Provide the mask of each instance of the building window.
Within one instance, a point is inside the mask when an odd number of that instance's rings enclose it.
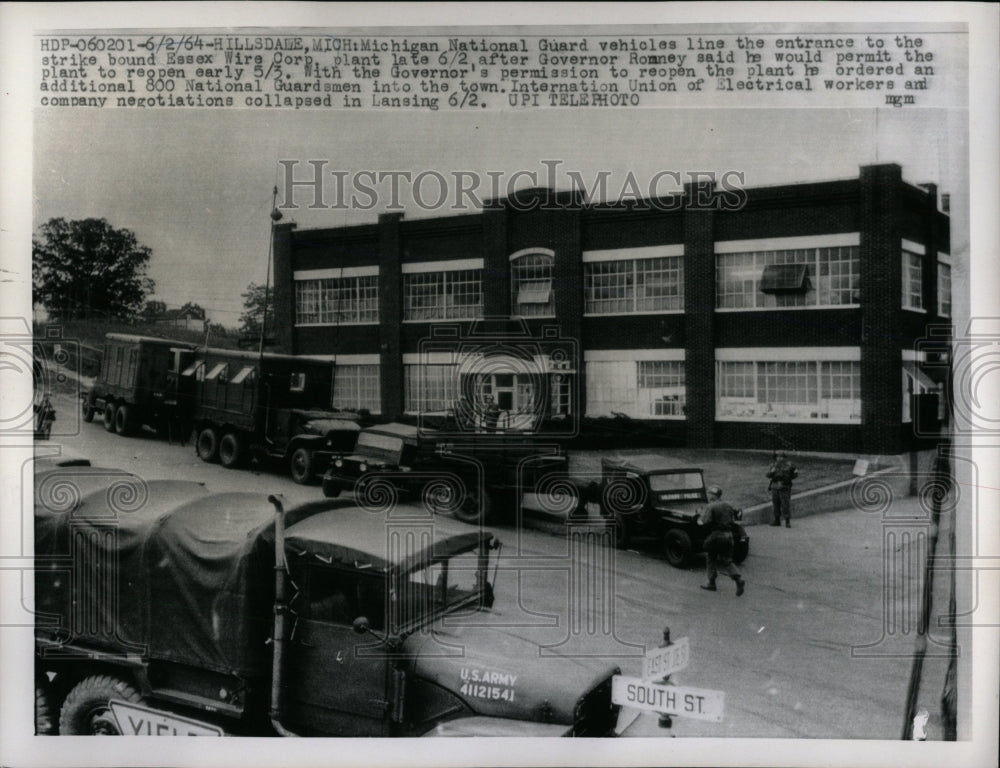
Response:
[[[520,317],[550,317],[555,315],[555,309],[553,287],[553,256],[543,253],[529,253],[518,257],[511,262],[511,314]]]
[[[482,269],[468,269],[433,273],[413,273],[404,275],[404,320],[442,320],[472,318],[481,318],[483,305],[482,290]]]
[[[918,310],[923,310],[922,255],[904,250],[902,254],[902,305],[903,309]]]
[[[378,303],[378,275],[365,275],[348,277],[299,280],[295,282],[296,304],[296,325],[329,325],[375,323],[379,322]]]
[[[446,412],[454,406],[458,391],[458,367],[453,364],[406,364],[404,368],[404,392],[405,412],[413,413]]]
[[[333,389],[331,397],[332,408],[354,411],[364,409],[372,413],[381,413],[380,384],[380,365],[355,365],[336,365],[334,369]]]
[[[585,314],[609,314],[644,313],[683,309],[683,261],[681,256],[643,259],[632,259],[588,262],[584,266]]]
[[[572,392],[570,375],[560,373],[551,375],[551,392],[550,415],[554,417],[567,416],[571,414],[572,404]]]
[[[686,395],[684,365],[683,360],[629,360],[624,358],[619,360],[596,360],[586,362],[587,416],[607,416],[620,414],[632,418],[644,419],[659,418],[684,418],[685,400]]]
[[[860,424],[860,365],[857,361],[837,360],[795,360],[764,361],[719,361],[718,366],[718,393],[716,418],[720,420],[764,420],[793,421],[828,420]]]
[[[951,280],[951,266],[942,262],[938,262],[937,269],[938,291],[938,314],[947,317],[951,317],[952,305]]]
[[[859,303],[859,249],[856,245],[831,247],[726,253],[716,254],[717,284],[716,307],[741,309],[799,307],[821,307],[855,305]],[[787,265],[787,272],[799,278],[794,290],[775,289],[761,280],[767,270],[781,265]]]
[[[682,361],[638,361],[638,384],[639,404],[648,416],[683,416],[685,397],[684,365]]]

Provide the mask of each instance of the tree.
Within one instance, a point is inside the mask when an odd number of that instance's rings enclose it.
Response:
[[[190,312],[193,318],[202,320],[206,320],[206,312],[200,305],[190,302],[186,302],[177,313],[182,316],[189,312]]]
[[[265,292],[267,306],[266,310],[267,322],[266,328],[268,332],[273,332],[274,324],[274,313],[273,290],[252,282],[247,286],[247,291],[242,294],[244,311],[240,318],[240,330],[242,337],[259,338],[261,334],[261,323],[265,313]]]
[[[138,315],[148,294],[154,290],[154,282],[145,274],[153,251],[139,243],[134,233],[126,229],[114,229],[107,220],[91,218],[70,221],[54,217],[40,227],[40,238],[32,241],[32,276],[35,302],[43,305],[52,317],[61,320],[97,317],[131,319]]]
[[[142,317],[147,320],[154,320],[162,317],[166,314],[167,308],[165,302],[154,300],[147,300],[142,310]]]

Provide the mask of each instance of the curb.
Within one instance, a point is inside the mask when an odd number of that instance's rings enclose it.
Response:
[[[792,495],[793,510],[792,518],[801,518],[829,512],[840,511],[853,508],[852,489],[864,478],[873,478],[885,475],[900,479],[899,468],[889,467],[844,481],[798,493]],[[523,513],[522,523],[525,528],[544,532],[554,535],[564,535],[566,531],[567,518],[535,511]],[[745,526],[765,525],[772,520],[772,507],[769,501],[743,509],[743,517],[741,523]],[[908,489],[900,491],[902,496],[908,495]],[[906,480],[897,480],[901,483]]]

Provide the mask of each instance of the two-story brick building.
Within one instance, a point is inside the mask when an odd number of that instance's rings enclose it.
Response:
[[[937,335],[944,356],[927,363],[927,328],[948,323],[952,309],[949,216],[940,210],[935,185],[910,186],[897,165],[874,165],[852,179],[747,189],[739,205],[729,204],[704,185],[689,185],[676,199],[584,206],[574,193],[532,189],[488,204],[476,214],[409,220],[387,213],[370,225],[297,231],[293,222],[274,227],[274,292],[279,350],[336,358],[333,406],[368,409],[384,418],[458,411],[480,420],[487,400],[497,403],[500,427],[530,428],[539,422],[584,426],[609,417],[692,447],[745,447],[897,453],[920,445],[913,422],[933,431],[934,399],[912,396],[938,393],[946,372],[948,334]]]

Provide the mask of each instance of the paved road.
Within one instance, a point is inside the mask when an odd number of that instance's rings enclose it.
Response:
[[[690,667],[674,676],[677,684],[726,691],[725,718],[722,724],[677,718],[671,731],[658,729],[655,715],[643,714],[627,729],[627,735],[658,736],[822,737],[829,738],[894,739],[900,735],[913,645],[912,628],[897,624],[894,636],[900,643],[875,646],[876,653],[893,648],[905,655],[852,659],[851,647],[876,643],[883,637],[884,615],[897,615],[899,604],[883,605],[883,523],[877,515],[853,510],[794,520],[792,528],[751,527],[751,553],[743,568],[749,586],[745,595],[737,599],[732,582],[720,580],[717,594],[700,590],[701,569],[681,570],[670,567],[653,552],[613,551],[613,561],[598,560],[582,571],[571,598],[567,537],[500,526],[496,531],[505,544],[498,578],[496,611],[513,623],[546,624],[534,630],[543,644],[570,641],[562,650],[623,654],[616,660],[625,675],[640,675],[642,648],[658,645],[663,627],[669,625],[674,638],[689,637],[691,649]],[[192,446],[171,445],[149,434],[125,439],[106,433],[97,421],[60,440],[97,464],[128,469],[147,478],[181,478],[203,482],[214,491],[236,490],[283,494],[292,503],[321,497],[319,486],[297,486],[282,472],[233,471],[199,461]],[[66,427],[75,402],[57,397],[60,426]],[[936,714],[939,687],[927,691],[923,705]],[[613,594],[612,604],[580,598],[589,588],[591,595]],[[933,739],[940,724],[932,717],[927,734]],[[582,635],[570,633],[575,620],[583,629]],[[908,587],[916,588],[919,571],[914,571]],[[610,628],[609,616],[613,616],[613,638],[602,632]],[[555,563],[557,570],[540,570]],[[525,561],[532,569],[517,568]]]

